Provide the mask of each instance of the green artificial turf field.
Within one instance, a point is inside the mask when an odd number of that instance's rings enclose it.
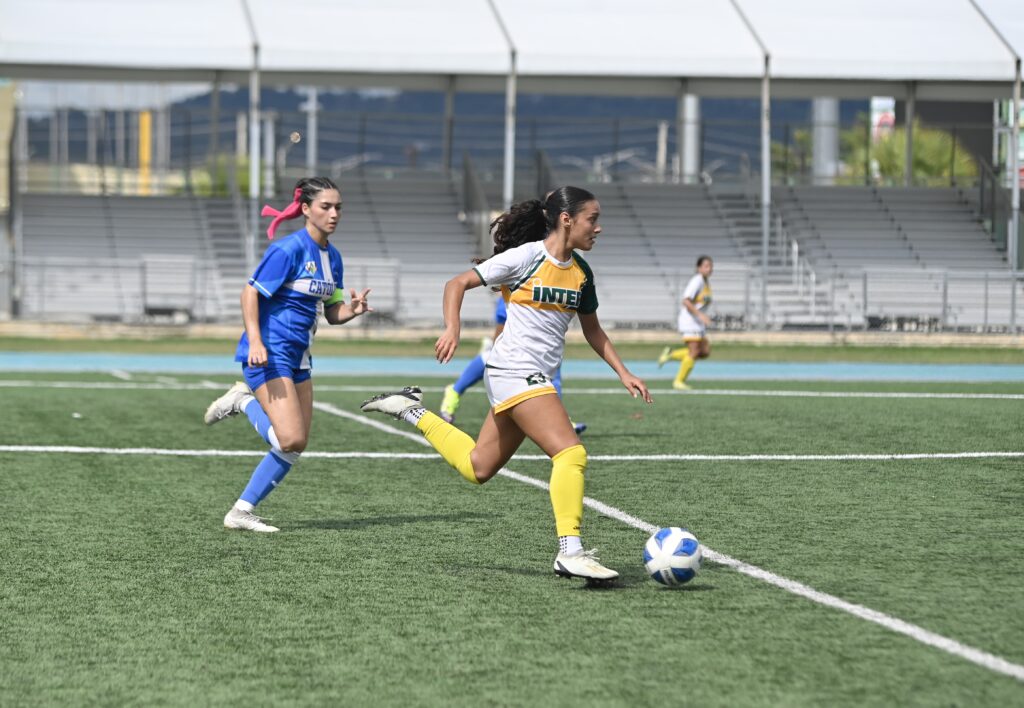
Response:
[[[270,535],[225,531],[220,522],[266,447],[243,418],[204,428],[201,413],[231,380],[135,375],[127,382],[100,374],[7,374],[0,375],[0,469],[4,483],[0,528],[0,705],[200,704],[445,706],[832,705],[1024,705],[1024,456],[937,457],[941,454],[1024,452],[1024,385],[713,382],[692,393],[673,394],[659,381],[653,406],[643,406],[607,381],[568,381],[564,399],[573,418],[587,422],[587,497],[608,506],[584,512],[584,543],[623,576],[615,590],[587,590],[550,572],[555,547],[548,493],[507,475],[473,488],[414,439],[359,422],[368,419],[398,433],[416,433],[406,424],[358,413],[358,404],[372,392],[411,382],[375,378],[316,377],[318,404],[307,454],[260,509],[282,532]],[[709,561],[694,581],[678,590],[663,589],[646,576],[640,558],[644,526],[686,525],[713,552],[755,567],[751,572]],[[881,614],[883,625],[789,591],[797,584]],[[508,468],[543,484],[550,468],[529,442]],[[474,434],[487,407],[480,388],[465,396],[457,422]],[[995,394],[992,398],[864,396],[864,392]],[[778,390],[834,393],[829,396],[779,396]],[[757,568],[789,584],[790,590],[757,577]],[[441,384],[433,381],[426,402],[437,407]]]

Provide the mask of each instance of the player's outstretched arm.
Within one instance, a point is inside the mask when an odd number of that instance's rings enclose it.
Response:
[[[641,378],[635,376],[626,368],[607,335],[599,323],[596,313],[579,314],[582,331],[587,341],[595,352],[608,363],[619,376],[622,383],[635,399],[639,395],[646,403],[652,403],[652,398],[646,385]]]
[[[350,289],[350,299],[348,303],[342,302],[337,303],[324,309],[324,316],[328,323],[334,325],[342,324],[366,313],[375,311],[368,305],[368,295],[372,289],[367,288],[358,293],[354,289]]]
[[[445,286],[443,298],[443,312],[445,324],[445,329],[435,344],[435,355],[438,362],[444,364],[451,360],[454,355],[459,343],[461,327],[461,308],[466,291],[479,286],[483,284],[478,273],[474,270],[468,270],[456,276],[448,281]]]

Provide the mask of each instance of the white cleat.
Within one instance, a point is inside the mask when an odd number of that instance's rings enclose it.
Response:
[[[235,383],[227,392],[212,402],[205,412],[204,419],[205,424],[211,425],[224,419],[238,414],[241,410],[241,405],[253,395],[248,385],[241,381]]]
[[[596,549],[588,551],[581,550],[573,554],[558,553],[554,562],[554,571],[556,575],[563,577],[574,577],[583,578],[589,581],[604,582],[610,581],[619,577],[619,573],[600,564],[596,555]]]
[[[405,387],[401,391],[379,394],[363,402],[360,407],[363,412],[378,412],[387,414],[400,419],[405,411],[411,408],[422,406],[422,390],[418,387]]]
[[[224,518],[224,527],[230,529],[247,530],[259,532],[270,533],[279,531],[279,528],[268,524],[260,517],[249,511],[238,509],[233,507]]]

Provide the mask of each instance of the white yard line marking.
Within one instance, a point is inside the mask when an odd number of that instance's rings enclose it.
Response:
[[[712,561],[728,566],[739,572],[826,606],[843,611],[959,657],[995,672],[1004,674],[1024,682],[1024,666],[1012,663],[1002,658],[929,631],[923,628],[877,611],[816,590],[796,581],[786,578],[704,547],[705,557]],[[586,497],[583,503],[596,511],[649,534],[657,531],[658,527],[602,502]],[[546,491],[550,488],[546,482],[503,468],[498,474]],[[430,446],[424,438],[417,436],[416,440],[421,445]],[[404,437],[409,434],[391,427],[391,431]]]
[[[990,670],[1024,681],[1024,667],[910,623],[832,595],[743,562],[705,546],[705,557],[738,572],[814,601],[826,607],[839,610],[894,631]],[[264,450],[170,450],[154,448],[91,448],[71,446],[0,445],[0,452],[33,453],[71,453],[113,455],[154,455],[230,457],[264,457]],[[584,497],[585,505],[628,526],[648,534],[654,533],[658,528],[642,519],[590,497]],[[319,458],[438,459],[437,453],[351,452],[305,452],[302,457]],[[430,446],[422,436],[324,404],[316,404],[317,409],[371,426],[413,441],[420,445]],[[504,467],[499,474],[517,482],[548,491],[548,483]],[[966,456],[1024,456],[1024,453],[961,453]],[[903,456],[846,456],[850,459],[898,459]],[[543,455],[524,455],[515,459],[548,459]],[[703,459],[736,459],[741,456],[709,456]],[[624,459],[612,455],[595,456],[589,459]],[[763,459],[767,456],[745,456],[740,459]],[[911,459],[927,459],[922,454]],[[791,460],[801,456],[783,456]],[[810,456],[817,460],[822,456]]]
[[[775,390],[745,389],[707,389],[683,391],[652,389],[653,395],[768,397],[792,398],[862,398],[875,399],[1024,400],[1024,394],[978,393],[882,392]],[[129,382],[50,381],[8,380],[0,379],[0,388],[36,388],[142,390],[203,390],[226,389],[232,382],[216,382],[212,381],[161,383]],[[318,392],[380,393],[381,386],[316,384],[314,389]],[[595,388],[570,388],[565,389],[566,396],[585,395],[626,395],[625,389],[621,387]],[[425,393],[442,393],[443,387],[421,387]],[[474,388],[464,394],[483,394],[482,389]]]
[[[134,378],[130,373],[119,369],[114,369],[109,372],[111,376],[124,381],[130,381]]]

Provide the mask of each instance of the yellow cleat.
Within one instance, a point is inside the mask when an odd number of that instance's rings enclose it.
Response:
[[[684,382],[678,381],[673,381],[672,388],[676,390],[691,390],[691,386],[690,386]]]
[[[444,395],[440,408],[440,418],[451,424],[454,420],[456,412],[460,404],[460,396],[452,384],[445,388]]]
[[[666,346],[662,351],[657,360],[658,367],[660,368],[669,361],[671,353],[671,347]]]

